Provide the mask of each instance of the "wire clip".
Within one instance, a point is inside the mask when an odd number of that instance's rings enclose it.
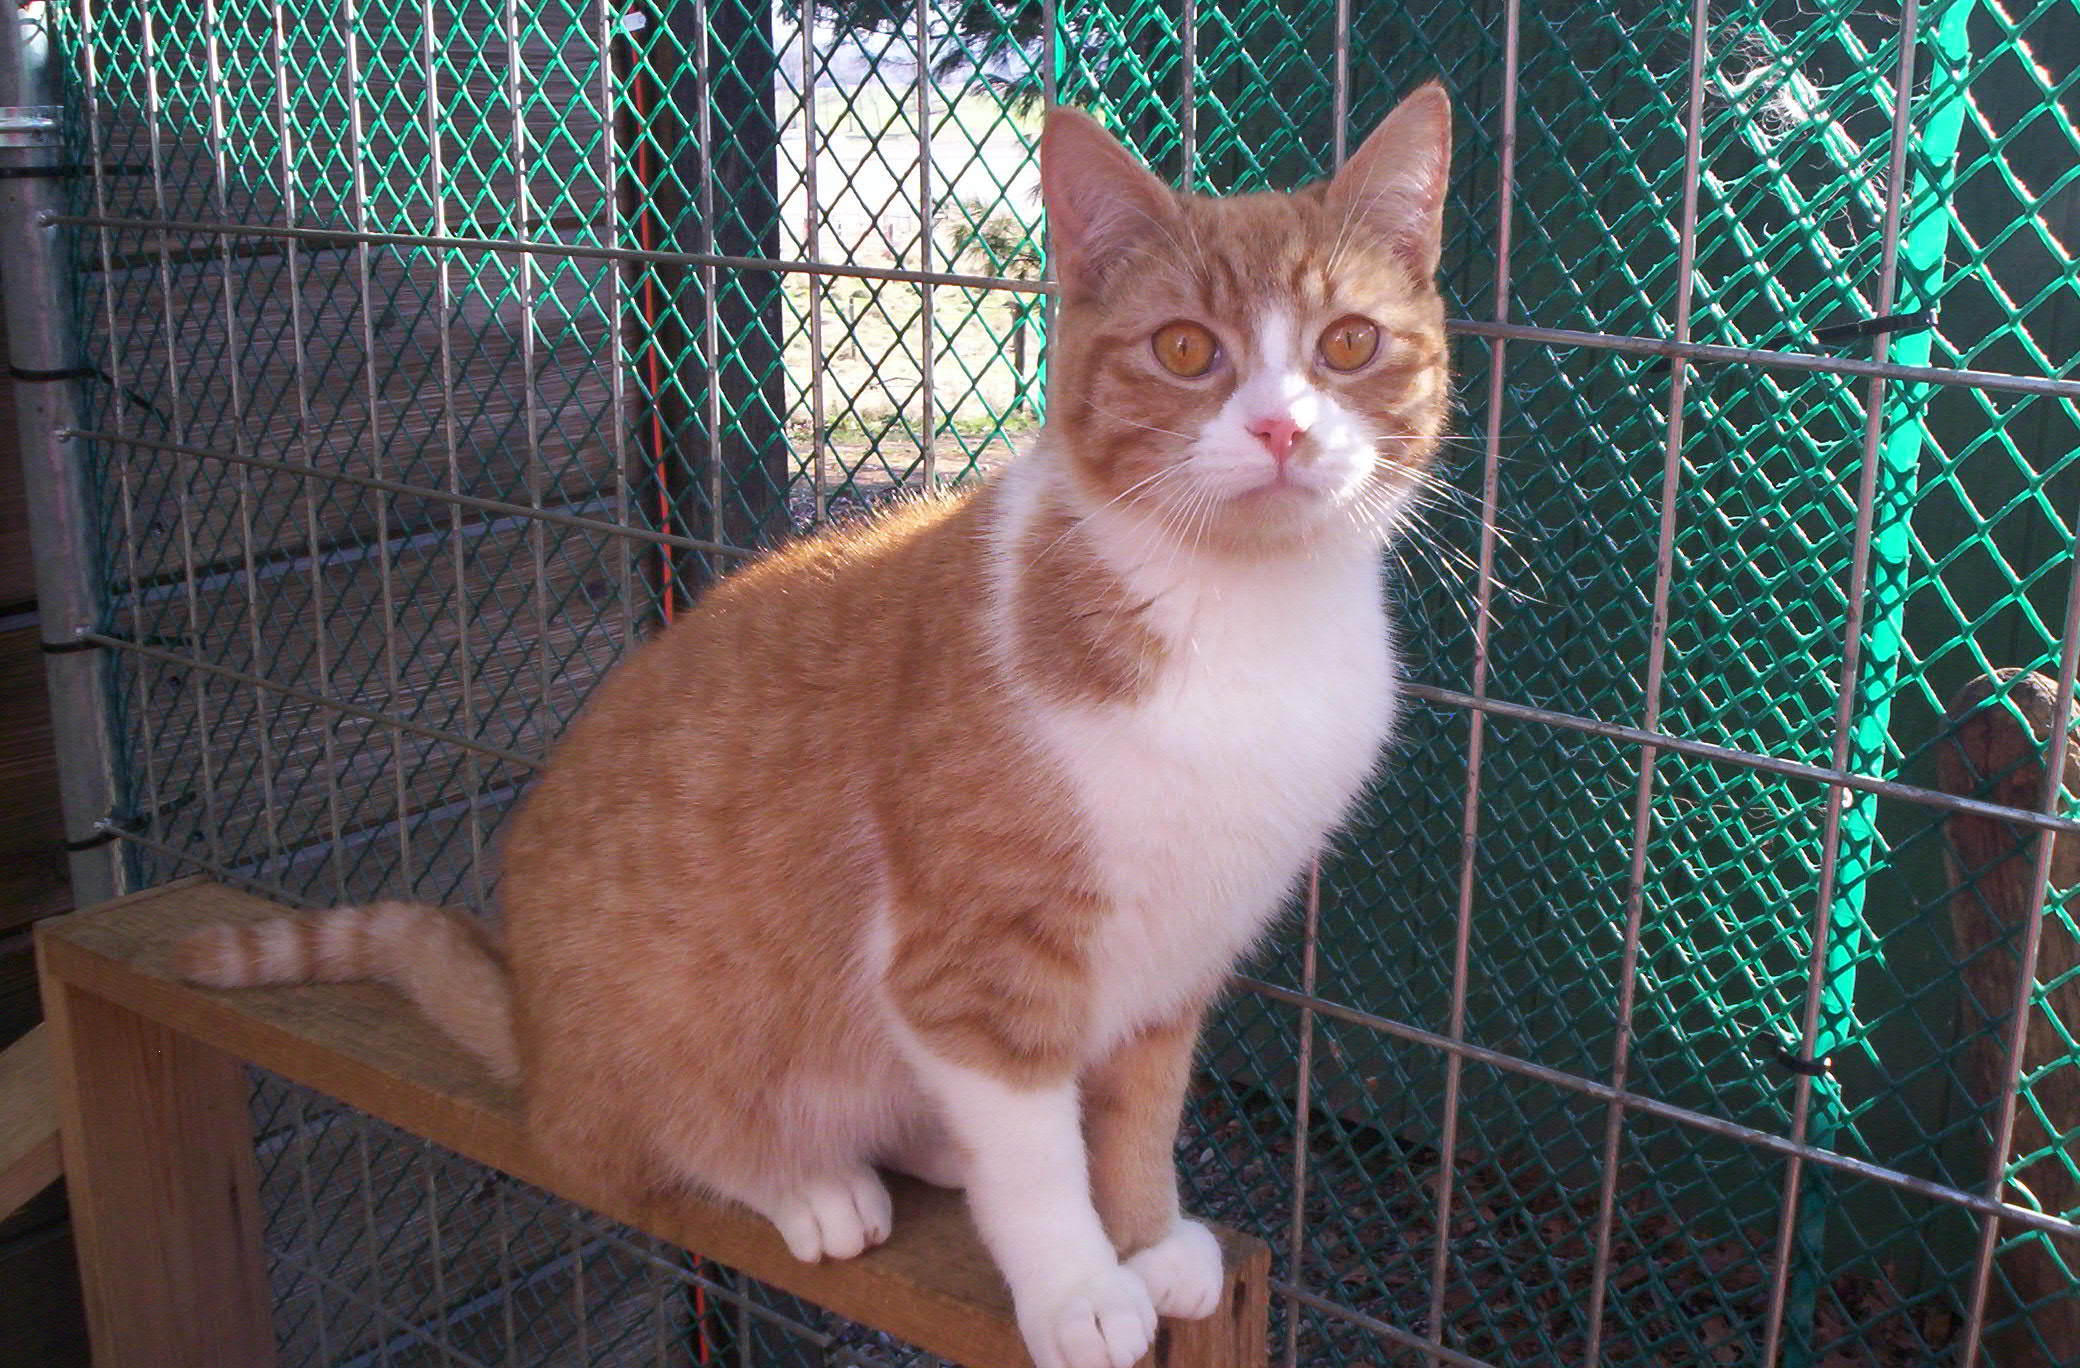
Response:
[[[1881,334],[1911,333],[1925,331],[1935,326],[1936,318],[1934,308],[1925,308],[1914,312],[1882,315],[1867,319],[1819,326],[1811,330],[1815,342],[1830,343],[1848,341]]]
[[[9,378],[21,383],[44,383],[98,378],[100,374],[98,367],[84,365],[57,369],[39,369],[22,367],[11,364],[7,368]]]
[[[145,813],[122,814],[112,811],[96,823],[94,833],[88,836],[63,842],[64,849],[72,854],[98,848],[130,834],[144,830],[154,818],[162,818],[189,806],[196,798],[195,791],[189,790]]]
[[[54,105],[0,105],[0,148],[13,149],[55,146],[59,140],[61,107]]]
[[[1772,1061],[1792,1074],[1810,1078],[1829,1076],[1832,1072],[1833,1062],[1831,1055],[1817,1059],[1804,1058],[1783,1043],[1782,1039],[1772,1031],[1764,1031],[1758,1038]]]

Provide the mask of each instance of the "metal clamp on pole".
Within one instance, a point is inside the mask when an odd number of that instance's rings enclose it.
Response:
[[[6,298],[6,358],[13,378],[40,615],[49,644],[43,655],[50,698],[64,828],[77,839],[68,842],[73,897],[81,906],[103,901],[123,891],[118,850],[99,836],[105,816],[115,808],[113,739],[105,706],[105,651],[66,649],[67,642],[101,625],[101,586],[94,568],[91,507],[77,438],[80,357],[71,325],[68,257],[60,230],[45,221],[59,210],[60,125],[46,28],[38,12],[9,5],[0,25],[0,283]]]
[[[59,143],[59,108],[54,105],[0,105],[0,149],[57,147]]]

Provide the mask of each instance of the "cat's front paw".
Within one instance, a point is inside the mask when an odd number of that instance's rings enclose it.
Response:
[[[885,1185],[872,1169],[864,1167],[808,1184],[760,1208],[780,1233],[793,1256],[805,1262],[850,1258],[885,1241],[891,1228],[892,1205]]]
[[[1157,1314],[1141,1277],[1122,1265],[1114,1265],[1030,1306],[1019,1306],[1020,1329],[1037,1368],[1131,1368],[1153,1344]]]
[[[1216,1238],[1203,1223],[1181,1219],[1167,1237],[1128,1258],[1125,1265],[1141,1278],[1159,1315],[1197,1320],[1211,1314],[1218,1305],[1225,1279],[1222,1254]]]

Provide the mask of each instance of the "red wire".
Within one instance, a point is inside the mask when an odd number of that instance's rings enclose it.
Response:
[[[650,452],[658,488],[656,511],[661,529],[669,530],[671,514],[665,439],[661,417],[662,376],[656,338],[658,312],[654,271],[647,268],[641,292],[641,311],[647,328],[643,344],[645,369],[650,386]],[[650,210],[654,187],[648,138],[649,116],[648,82],[644,74],[636,69],[631,89],[637,118],[636,173],[639,195],[636,229],[640,248],[646,252],[654,249],[655,233]],[[668,625],[674,617],[674,577],[669,547],[659,547],[659,581],[662,615]],[[705,1332],[702,1345],[702,1362],[707,1362]]]
[[[642,348],[651,397],[650,418],[651,459],[658,485],[657,512],[661,528],[669,529],[670,505],[665,438],[660,414],[662,387],[660,359],[656,342],[658,313],[654,272],[646,268],[640,306],[646,329]],[[637,237],[642,251],[653,250],[655,235],[650,209],[654,187],[650,157],[648,84],[637,59],[632,59],[632,95],[637,119],[636,176],[638,186]],[[705,1288],[695,1285],[695,1302],[698,1363],[712,1362],[712,1347],[708,1331],[708,1310]],[[674,578],[669,548],[659,547],[659,578],[662,616],[668,625],[674,617]],[[697,1273],[706,1261],[695,1255],[692,1266]]]

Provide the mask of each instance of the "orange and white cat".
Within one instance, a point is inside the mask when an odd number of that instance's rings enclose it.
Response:
[[[502,948],[458,915],[393,902],[191,938],[183,971],[220,987],[367,976],[387,979],[521,1088],[537,1146],[642,1193],[689,1184],[763,1212],[802,1260],[852,1257],[888,1235],[891,1207],[877,1166],[964,1188],[1039,1368],[1127,1368],[1150,1347],[1158,1315],[1207,1315],[1223,1281],[1209,1231],[1180,1215],[1172,1152],[1194,1044],[1210,999],[1277,912],[1371,775],[1394,713],[1395,681],[1380,554],[1430,465],[1448,404],[1442,304],[1434,286],[1449,149],[1449,103],[1434,84],[1399,105],[1333,179],[1295,193],[1209,198],[1170,191],[1085,115],[1054,110],[1040,147],[1059,286],[1049,422],[1031,450],[978,492],[926,501],[783,548],[727,579],[602,683],[509,829],[500,884]]]

